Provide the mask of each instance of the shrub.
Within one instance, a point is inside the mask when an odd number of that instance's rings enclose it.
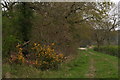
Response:
[[[3,57],[5,57],[9,55],[10,51],[15,51],[15,46],[18,42],[21,43],[21,41],[14,36],[13,35],[9,35],[11,36],[7,36],[3,41],[3,44],[2,49],[4,53],[3,52]]]
[[[101,46],[98,48],[99,47],[94,47],[94,50],[97,51],[101,52],[115,56],[118,56],[118,46]]]
[[[22,52],[24,48],[23,47],[22,49],[20,44],[16,46],[18,50],[17,52],[19,53],[13,56],[11,56],[10,63],[24,64],[29,65],[36,66],[34,67],[38,68],[42,70],[51,69],[57,69],[60,63],[62,63],[65,59],[64,55],[62,54],[57,54],[52,47],[54,44],[53,42],[51,45],[45,45],[43,46],[39,44],[35,43],[34,43],[33,47],[30,49],[32,49],[31,53],[25,56],[24,54],[23,56],[23,52]]]

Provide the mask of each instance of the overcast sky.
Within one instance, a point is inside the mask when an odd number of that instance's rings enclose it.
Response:
[[[110,0],[113,2],[118,3],[120,0]]]

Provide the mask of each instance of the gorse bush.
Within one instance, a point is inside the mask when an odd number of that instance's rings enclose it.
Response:
[[[10,60],[9,60],[11,64],[14,63],[19,64],[23,64],[35,66],[37,68],[42,69],[40,70],[53,69],[57,69],[59,65],[60,64],[64,61],[66,57],[64,57],[64,55],[60,53],[61,54],[57,54],[52,47],[53,45],[54,47],[54,43],[53,43],[50,45],[45,45],[43,46],[39,44],[35,43],[34,44],[31,49],[31,53],[30,53],[26,55],[23,54],[23,52],[24,48],[21,48],[21,45],[19,44],[16,46],[18,50],[18,53],[16,54],[12,54]]]
[[[115,56],[118,56],[118,50],[120,50],[120,47],[116,46],[101,46],[98,48],[99,47],[94,47],[94,50],[97,51],[101,52]]]

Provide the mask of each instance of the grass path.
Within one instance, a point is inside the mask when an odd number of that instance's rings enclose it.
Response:
[[[89,53],[90,53],[92,57],[90,58],[94,59],[95,64],[94,65],[94,66],[96,69],[94,78],[102,78],[100,77],[105,78],[106,77],[110,78],[114,78],[118,77],[118,58],[116,57],[105,54],[100,53],[93,51],[89,51]]]
[[[87,74],[86,75],[87,78],[94,78],[96,69],[94,65],[95,65],[95,62],[94,57],[93,59],[91,55],[92,54],[94,53],[89,53],[91,54],[89,56],[90,56],[89,65],[89,69]]]
[[[28,77],[29,78],[117,78],[118,76],[118,58],[116,57],[101,53],[96,52],[92,50],[87,50],[89,51],[79,51],[79,54],[72,60],[68,63],[64,64],[62,64],[62,66],[58,69],[60,70],[53,70],[45,71],[41,71],[32,67],[25,66],[21,65],[13,65],[13,66],[8,64],[4,64],[3,67],[3,76],[11,77],[15,77],[15,78],[19,77],[24,78]],[[8,74],[9,72],[9,76]]]

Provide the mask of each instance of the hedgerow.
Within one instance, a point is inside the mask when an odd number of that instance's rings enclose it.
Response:
[[[120,49],[120,47],[116,46],[101,46],[98,48],[99,47],[94,47],[94,50],[100,52],[111,55],[116,56],[118,56],[118,53]]]

